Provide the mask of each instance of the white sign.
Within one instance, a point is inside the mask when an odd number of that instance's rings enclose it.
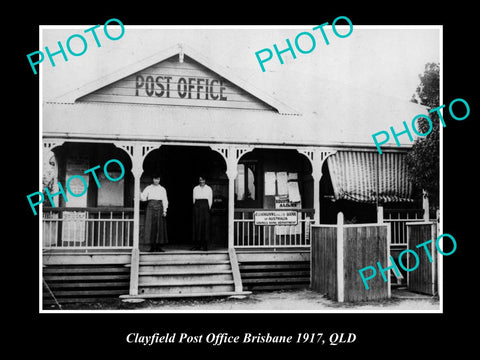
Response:
[[[290,201],[288,196],[275,196],[275,208],[284,210],[291,209],[301,209],[301,202],[294,202],[296,203]],[[297,234],[301,234],[302,229],[301,228],[301,224],[297,222],[296,226],[293,229],[287,226],[279,226],[275,227],[275,235],[284,235],[291,234],[295,235]],[[301,213],[296,213],[298,214],[297,219],[301,217]]]
[[[276,195],[276,176],[275,172],[265,172],[265,187],[264,185],[265,191],[265,196],[272,196]]]
[[[278,172],[276,173],[277,187],[277,191],[278,195],[288,195],[287,180],[287,172]]]
[[[301,203],[299,202],[294,202],[290,201],[288,195],[284,195],[282,196],[275,196],[275,209],[284,210],[297,209],[301,209]]]
[[[298,220],[297,211],[254,211],[254,221],[255,225],[274,225],[278,226],[297,225]]]
[[[63,211],[62,237],[62,241],[67,242],[84,243],[86,239],[86,225],[87,213],[79,211]]]
[[[289,181],[287,185],[288,187],[288,196],[289,200],[293,203],[297,203],[301,201],[301,198],[299,190],[298,182],[296,181]]]

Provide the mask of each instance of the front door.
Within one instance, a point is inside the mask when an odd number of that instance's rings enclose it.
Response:
[[[212,247],[227,247],[228,242],[227,223],[228,180],[225,174],[225,163],[221,155],[212,150],[208,147],[190,146],[162,145],[159,149],[154,162],[161,174],[161,184],[166,188],[169,201],[169,206],[167,218],[167,224],[169,240],[169,247],[191,248],[193,244],[193,228],[192,224],[193,208],[193,189],[198,183],[198,174],[205,174],[208,185],[213,189],[213,203],[211,215],[211,241]]]

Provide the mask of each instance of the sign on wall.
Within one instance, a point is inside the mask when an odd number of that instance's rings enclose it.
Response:
[[[98,188],[97,206],[124,206],[124,178],[118,181],[113,182],[106,178],[105,174],[101,172],[98,176],[101,187]],[[112,178],[120,178],[120,172],[108,172]]]
[[[265,172],[264,177],[265,179],[264,184],[264,188],[265,196],[272,196],[276,195],[276,173],[274,172]]]
[[[275,197],[275,209],[301,209],[301,202],[292,202],[288,195],[279,195]],[[295,211],[297,214],[297,223],[288,225],[294,225],[296,226],[292,229],[286,226],[279,226],[275,227],[275,234],[278,235],[297,234],[301,234],[302,228],[301,230],[301,225],[298,221],[302,214]],[[280,224],[283,225],[285,224]]]
[[[186,56],[180,62],[178,56],[174,56],[157,64],[140,71],[83,97],[79,101],[100,102],[129,103],[167,105],[195,106],[269,110],[271,107],[226,79]]]
[[[296,225],[298,221],[297,211],[254,211],[254,221],[255,225],[266,225],[285,226]]]
[[[76,194],[81,194],[85,189],[85,184],[89,185],[89,175],[84,173],[84,171],[90,169],[88,157],[83,156],[79,155],[70,155],[66,163],[66,180],[73,176],[81,176],[84,180],[84,182],[77,177],[73,178],[69,183],[69,187],[72,192]],[[68,200],[65,204],[66,207],[87,207],[87,196],[80,196],[76,197],[72,196],[68,196]]]
[[[63,215],[62,232],[62,242],[73,242],[77,245],[85,243],[86,237],[86,226],[87,212],[79,211],[64,211],[62,217]]]

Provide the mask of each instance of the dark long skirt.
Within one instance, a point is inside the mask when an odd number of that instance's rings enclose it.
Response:
[[[208,201],[207,199],[197,199],[195,202],[193,212],[193,240],[195,245],[200,247],[207,248],[210,236],[210,213]]]
[[[151,251],[155,251],[160,248],[160,244],[164,244],[168,242],[166,220],[163,216],[163,202],[160,200],[149,200],[147,206],[146,212],[145,229],[145,242],[151,246]]]

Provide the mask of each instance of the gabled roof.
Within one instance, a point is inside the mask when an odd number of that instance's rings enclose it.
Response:
[[[136,73],[140,71],[177,55],[182,58],[185,55],[229,81],[254,97],[260,100],[276,110],[279,114],[300,115],[298,111],[258,89],[221,66],[208,59],[189,46],[184,44],[178,44],[163,51],[157,53],[147,58],[130,65],[75,89],[51,101],[51,103],[68,103],[73,104],[79,99],[98,90]]]
[[[403,127],[403,121],[409,123],[418,114],[428,114],[428,109],[405,100],[372,93],[337,82],[323,79],[309,73],[280,72],[268,82],[271,93],[281,92],[281,97],[295,102],[301,114],[279,101],[265,94],[186,46],[178,45],[75,89],[61,97],[42,104],[43,123],[42,128],[44,136],[76,138],[124,139],[129,140],[238,143],[295,146],[367,147],[376,150],[371,134],[393,127],[398,133]],[[88,99],[116,83],[135,76],[138,72],[153,68],[170,60],[176,62],[175,56],[189,58],[203,68],[207,68],[253,97],[255,102],[269,105],[259,109],[195,105],[193,98],[183,106],[147,104],[136,102],[92,101]],[[403,150],[413,145],[406,134],[398,138]],[[389,142],[381,147],[399,149],[391,135]],[[154,96],[147,99],[153,100]]]

